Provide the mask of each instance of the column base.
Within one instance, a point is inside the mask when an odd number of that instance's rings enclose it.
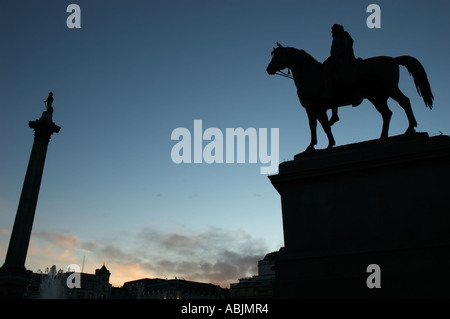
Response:
[[[23,299],[27,297],[27,289],[32,277],[32,272],[24,268],[11,268],[3,266],[0,270],[0,299]]]

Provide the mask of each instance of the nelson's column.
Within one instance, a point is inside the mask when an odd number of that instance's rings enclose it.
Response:
[[[50,92],[49,96],[45,102],[47,110],[43,112],[41,118],[34,121],[29,121],[29,127],[34,129],[34,141],[19,202],[14,224],[4,264],[0,269],[0,298],[22,298],[26,297],[26,290],[31,278],[31,271],[27,271],[25,267],[25,262],[32,230],[33,223],[46,156],[48,144],[50,140],[51,134],[60,132],[60,127],[55,124],[52,119],[53,109],[52,105],[53,99],[53,93]]]

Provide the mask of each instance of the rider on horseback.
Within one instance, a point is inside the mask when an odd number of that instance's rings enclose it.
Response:
[[[355,59],[353,48],[353,40],[349,33],[344,30],[343,26],[336,24],[332,25],[332,35],[333,39],[329,58],[323,62],[324,67],[325,91],[324,98],[329,99],[332,97],[331,87],[332,85],[332,73],[336,71],[341,79],[342,79],[346,82],[350,82],[351,80],[348,75],[349,68],[354,63]],[[337,108],[335,105],[332,109],[332,116],[330,119],[330,125],[332,125],[339,120]]]

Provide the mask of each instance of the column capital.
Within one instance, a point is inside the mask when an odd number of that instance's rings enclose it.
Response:
[[[60,131],[61,127],[57,125],[52,121],[45,118],[41,118],[34,121],[29,121],[29,127],[34,129],[36,134],[40,133],[41,134],[49,135],[49,136],[54,133],[58,133]]]

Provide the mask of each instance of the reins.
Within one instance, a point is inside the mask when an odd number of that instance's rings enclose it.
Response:
[[[278,75],[291,79],[293,79],[293,77],[291,74],[290,76],[290,72],[288,68],[288,73],[286,74],[285,72],[281,71],[282,70],[276,72],[275,74]]]

